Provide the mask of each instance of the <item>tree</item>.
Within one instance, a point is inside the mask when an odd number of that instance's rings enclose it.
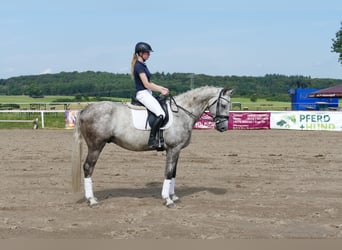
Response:
[[[342,65],[342,21],[341,23],[341,27],[339,31],[337,32],[336,33],[336,39],[332,39],[333,42],[332,47],[332,51],[330,52],[335,52],[339,54],[339,58],[338,60]]]
[[[257,96],[258,95],[254,93],[254,94],[251,95],[250,100],[252,102],[256,102],[258,98]]]
[[[39,84],[33,83],[32,82],[28,88],[28,93],[30,97],[35,98],[39,98],[44,97],[43,93],[41,89],[38,85]]]

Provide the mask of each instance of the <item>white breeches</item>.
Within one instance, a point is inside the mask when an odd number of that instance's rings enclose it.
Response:
[[[159,103],[152,95],[152,91],[145,89],[147,90],[142,90],[137,92],[136,97],[136,99],[140,102],[149,110],[157,116],[163,116],[164,119],[165,117],[165,113],[163,109],[161,107]]]

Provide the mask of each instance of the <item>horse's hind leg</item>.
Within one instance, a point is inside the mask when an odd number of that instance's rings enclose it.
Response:
[[[85,197],[89,203],[90,206],[96,205],[98,203],[96,198],[94,195],[93,191],[92,178],[91,179],[95,166],[95,165],[103,148],[105,144],[104,142],[103,144],[96,148],[95,149],[88,147],[88,156],[87,154],[86,160],[83,165],[84,175],[84,183]]]

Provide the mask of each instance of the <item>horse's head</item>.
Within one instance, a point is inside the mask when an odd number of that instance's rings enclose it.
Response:
[[[215,123],[215,129],[221,132],[227,131],[228,127],[228,123],[231,100],[231,95],[233,91],[233,90],[222,89],[219,93],[218,97],[213,98],[211,102],[208,107],[210,112],[213,116]]]

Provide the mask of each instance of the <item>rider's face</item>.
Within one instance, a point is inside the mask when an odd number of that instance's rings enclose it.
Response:
[[[148,51],[142,52],[142,55],[141,55],[144,60],[146,61],[150,56],[150,52]]]

